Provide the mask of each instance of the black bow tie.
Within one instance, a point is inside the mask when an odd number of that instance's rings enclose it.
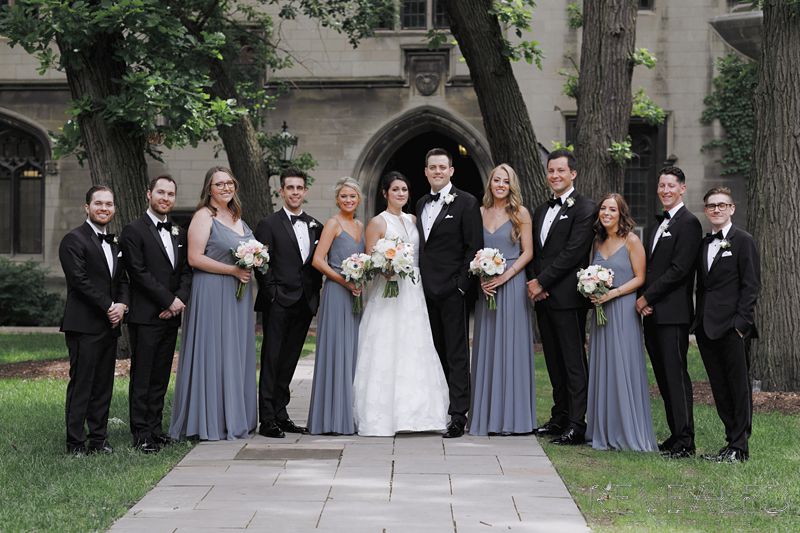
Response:
[[[160,229],[165,229],[169,232],[171,232],[172,228],[172,223],[170,222],[158,222],[156,226],[158,231],[162,230]]]
[[[441,192],[438,192],[434,194],[432,193],[430,194],[430,198],[432,202],[437,202],[441,196]]]
[[[656,215],[656,218],[660,224],[662,222],[665,220],[669,220],[671,217],[669,211],[665,211],[660,215]]]
[[[300,215],[290,215],[290,222],[293,226],[297,221],[305,221],[304,213]]]
[[[716,239],[720,240],[724,240],[724,236],[723,235],[722,230],[719,231],[715,233],[710,233],[706,234],[705,239],[707,243],[710,243]]]
[[[559,206],[563,205],[562,201],[560,197],[556,198],[552,198],[547,200],[547,202],[550,208],[555,207],[553,206],[559,205]]]
[[[97,233],[97,237],[102,241],[104,241],[109,244],[114,244],[115,234],[111,233],[104,234],[100,233]]]

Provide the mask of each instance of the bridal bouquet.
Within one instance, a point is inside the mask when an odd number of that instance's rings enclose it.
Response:
[[[352,282],[357,288],[362,288],[365,282],[370,278],[371,260],[371,256],[364,253],[355,253],[344,259],[341,265],[342,274],[348,282]],[[353,313],[360,314],[363,309],[363,299],[361,294],[354,297],[352,308]]]
[[[578,283],[577,288],[578,292],[585,297],[590,298],[596,296],[601,296],[609,292],[612,287],[614,276],[613,270],[597,265],[592,265],[577,272]],[[604,312],[601,304],[595,305],[596,317],[596,324],[603,327],[607,322],[607,318]]]
[[[240,241],[239,246],[231,251],[235,261],[235,265],[248,270],[256,269],[263,273],[267,272],[270,258],[267,246],[254,239],[246,241]],[[240,300],[243,296],[246,284],[239,281],[236,293],[237,300]]]
[[[384,238],[377,241],[371,252],[371,275],[380,273],[390,278],[396,274],[402,278],[409,277],[412,281],[416,280],[414,269],[414,244],[406,243],[398,238]],[[384,298],[398,297],[399,287],[396,279],[387,279],[383,294]]]
[[[495,248],[483,248],[478,251],[469,266],[469,272],[474,275],[479,277],[481,281],[485,281],[500,275],[505,271],[506,261],[501,252]],[[496,300],[494,295],[486,295],[488,310],[496,310]]]

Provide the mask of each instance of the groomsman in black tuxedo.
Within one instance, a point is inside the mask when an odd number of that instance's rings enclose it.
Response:
[[[97,184],[88,190],[84,208],[88,217],[85,223],[66,234],[59,245],[59,258],[67,282],[67,297],[61,329],[64,333],[70,361],[70,376],[66,396],[66,451],[77,456],[89,453],[113,453],[107,439],[107,425],[113,385],[117,343],[121,323],[128,306],[128,286],[115,236],[105,230],[115,215],[114,195],[110,188]],[[88,428],[88,446],[84,428],[85,424]]]
[[[555,150],[549,154],[547,162],[547,180],[552,192],[552,198],[536,208],[533,215],[534,259],[526,268],[528,279],[528,295],[535,302],[535,309],[548,372],[553,389],[554,404],[549,421],[535,431],[540,435],[557,435],[551,442],[562,445],[578,445],[585,441],[588,377],[588,370],[585,346],[585,326],[589,301],[577,292],[577,271],[588,265],[596,213],[594,202],[578,193],[573,186],[577,176],[575,156],[567,150]]]
[[[751,433],[752,407],[752,394],[749,376],[749,363],[746,342],[759,336],[754,321],[754,309],[760,288],[760,262],[753,236],[732,224],[731,218],[735,211],[735,205],[730,190],[726,186],[709,189],[704,198],[704,210],[713,230],[706,237],[697,260],[697,311],[692,329],[696,336],[701,355],[708,375],[718,414],[724,424],[727,444],[716,454],[703,457],[720,462],[743,462],[749,458],[748,440]]]
[[[434,343],[449,387],[449,409],[450,421],[443,438],[457,438],[463,436],[470,402],[469,350],[468,345],[468,307],[465,297],[472,282],[468,272],[470,262],[483,246],[483,230],[479,203],[474,196],[455,187],[450,181],[454,172],[451,155],[445,149],[435,148],[426,153],[425,173],[432,191],[420,199],[416,205],[417,225],[420,236],[419,265]]]
[[[694,313],[692,293],[694,288],[695,264],[702,242],[701,222],[684,206],[683,197],[686,191],[685,174],[677,167],[665,167],[660,171],[657,192],[664,211],[657,219],[657,223],[648,227],[645,236],[645,248],[647,255],[646,279],[636,303],[637,310],[643,317],[645,344],[650,357],[658,386],[664,402],[667,421],[672,435],[658,446],[664,456],[675,458],[691,457],[695,454],[692,386],[687,368],[688,336]]]
[[[259,222],[254,233],[256,239],[269,247],[270,265],[266,275],[256,271],[259,288],[255,309],[261,311],[264,336],[262,348],[259,389],[259,433],[265,437],[284,438],[286,433],[307,433],[307,428],[296,425],[289,417],[286,408],[290,400],[290,383],[297,365],[312,318],[317,310],[322,279],[321,274],[311,265],[314,252],[322,231],[322,224],[301,209],[307,192],[307,175],[299,169],[289,168],[282,172],[280,178],[280,193],[284,206]]]
[[[187,260],[186,232],[169,221],[167,216],[175,206],[177,185],[171,176],[158,176],[150,182],[146,193],[149,206],[145,213],[122,229],[120,242],[130,283],[130,311],[127,317],[132,351],[129,392],[130,424],[134,447],[145,453],[157,452],[160,446],[169,444],[171,440],[162,430],[162,415],[165,395],[168,387],[181,315],[189,298],[192,272]]]

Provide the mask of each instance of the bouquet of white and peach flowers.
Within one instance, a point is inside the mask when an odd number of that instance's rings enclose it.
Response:
[[[258,269],[262,274],[267,272],[269,265],[270,257],[268,251],[268,247],[255,239],[251,239],[247,241],[240,241],[238,247],[230,250],[235,260],[235,265],[248,270]],[[242,282],[238,283],[236,294],[237,301],[243,297],[246,284]]]
[[[343,260],[341,266],[342,274],[348,282],[352,282],[359,290],[370,279],[371,261],[371,256],[364,253],[355,253]],[[362,295],[360,294],[354,297],[352,308],[353,313],[360,314],[363,309],[363,302]]]
[[[479,277],[482,282],[505,273],[506,261],[501,252],[495,248],[484,248],[478,250],[474,258],[470,263],[469,268],[469,272],[474,275]],[[488,310],[497,310],[496,299],[494,295],[486,295]]]
[[[398,297],[399,287],[396,279],[391,279],[395,274],[402,278],[409,277],[412,281],[416,281],[414,269],[414,244],[406,243],[398,238],[388,238],[384,237],[377,241],[371,252],[372,275],[380,273],[388,278],[383,293],[384,298]]]
[[[614,274],[613,270],[607,268],[599,265],[592,265],[580,270],[577,273],[578,282],[577,289],[580,294],[587,298],[604,295],[610,291],[613,285]],[[602,308],[602,304],[595,304],[596,320],[597,326],[604,326],[607,322],[607,318]]]

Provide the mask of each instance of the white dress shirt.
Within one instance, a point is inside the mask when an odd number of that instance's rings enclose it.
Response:
[[[721,245],[723,240],[725,239],[732,226],[730,221],[726,226],[722,228],[723,239],[716,238],[709,243],[707,253],[707,270],[710,270],[712,264],[717,254],[720,250]]]
[[[113,269],[114,261],[112,249],[110,244],[104,240],[99,242],[101,242],[101,246],[104,253],[109,271],[109,272],[113,277]],[[102,230],[92,223],[90,219],[87,218],[86,222],[89,224],[96,234],[106,234],[106,230],[104,227]],[[94,238],[99,238],[95,236]]]
[[[310,245],[308,229],[308,224],[302,220],[297,220],[292,226],[297,239],[302,260],[304,264],[309,256]],[[284,207],[282,208],[291,222],[291,216],[299,216],[303,214],[302,211],[296,215]]]
[[[157,231],[166,251],[173,268],[175,267],[175,257],[172,239],[170,232],[164,227]],[[166,222],[166,215],[163,220],[158,218],[158,217],[149,207],[146,212],[156,227],[159,222]]]
[[[669,218],[664,218],[659,226],[656,231],[651,248],[651,253],[653,252],[662,234],[665,230],[669,224],[671,219],[674,218],[675,214],[685,205],[681,202],[668,211],[669,215]]]
[[[444,205],[444,197],[449,193],[453,186],[452,181],[439,191],[440,197],[435,201],[427,201],[423,209],[422,217],[424,236],[427,241],[433,225],[441,211],[441,210]],[[431,190],[430,194],[434,194],[432,190]]]
[[[540,233],[540,242],[543,247],[553,223],[556,217],[569,196],[574,191],[574,187],[570,187],[567,191],[560,196],[562,204],[556,204],[549,208],[545,215]]]

